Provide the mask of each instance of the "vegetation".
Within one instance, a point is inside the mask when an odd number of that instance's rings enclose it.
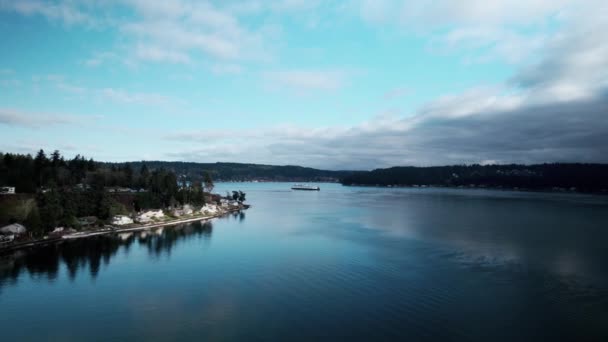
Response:
[[[201,182],[182,179],[180,187],[175,173],[162,168],[150,170],[146,164],[140,164],[137,170],[130,163],[118,164],[99,163],[79,155],[67,161],[59,151],[55,151],[49,156],[41,149],[36,156],[0,153],[0,186],[15,186],[18,197],[3,196],[0,206],[0,224],[16,222],[22,223],[35,235],[41,235],[59,226],[80,228],[78,217],[95,217],[104,222],[119,214],[126,214],[130,210],[174,207],[188,203],[198,205],[205,204],[205,195]],[[210,174],[203,174],[205,188],[210,191],[213,187],[213,181]],[[117,186],[130,191],[125,194],[115,194],[110,191]]]
[[[242,203],[246,201],[246,193],[245,193],[241,191],[233,191],[232,194],[232,199],[235,201],[239,201],[237,202]]]
[[[534,189],[552,189],[556,188],[569,189],[586,192],[600,192],[608,190],[608,164],[571,164],[557,163],[555,164],[523,165],[467,165],[432,167],[396,167],[385,169],[379,169],[368,172],[357,172],[342,179],[341,183],[345,185],[374,185],[387,186],[392,185],[401,186],[424,185],[451,186],[467,186],[500,187]]]

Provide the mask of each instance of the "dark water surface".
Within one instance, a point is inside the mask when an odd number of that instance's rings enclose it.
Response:
[[[142,233],[97,237],[0,257],[0,341],[82,340],[106,340],[286,341],[319,339],[332,340],[529,341],[608,341],[608,198],[585,195],[526,193],[480,190],[354,188],[321,184],[321,192],[291,192],[288,184],[219,184],[217,191],[243,189],[253,207],[246,212],[217,220]]]

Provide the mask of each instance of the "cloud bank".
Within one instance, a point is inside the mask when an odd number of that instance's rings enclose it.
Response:
[[[419,6],[400,1],[357,1],[363,19],[372,25],[400,25],[427,31],[445,30],[440,40],[447,45],[462,46],[477,41],[478,45],[466,47],[473,50],[490,46],[493,54],[519,63],[534,53],[538,57],[520,65],[517,72],[506,83],[470,89],[461,93],[445,95],[427,103],[406,117],[378,117],[355,126],[318,128],[310,127],[277,127],[254,133],[250,131],[235,131],[215,135],[216,141],[199,148],[168,154],[170,158],[192,160],[234,160],[286,164],[299,164],[336,169],[367,169],[397,165],[432,165],[470,163],[608,162],[608,42],[602,32],[608,32],[608,6],[600,1],[588,1],[583,4],[570,1],[501,1],[483,2],[470,0],[464,2],[438,1],[429,6]],[[338,84],[328,81],[329,74],[320,75],[295,73],[274,75],[287,86],[298,84],[330,90]],[[553,34],[524,36],[518,32],[520,28],[544,23],[560,19],[563,29]],[[212,132],[182,132],[165,137],[172,141],[202,142]],[[390,99],[393,93],[389,91],[383,98]]]
[[[397,165],[435,165],[459,163],[608,162],[608,39],[608,5],[605,1],[541,0],[450,1],[418,2],[391,0],[352,0],[339,5],[334,1],[241,1],[237,2],[120,0],[108,2],[89,2],[78,0],[46,2],[33,0],[11,1],[0,0],[0,9],[27,16],[40,16],[69,25],[108,25],[115,28],[128,48],[115,51],[99,51],[82,63],[89,67],[99,67],[108,61],[127,60],[131,63],[164,63],[168,65],[191,65],[203,61],[214,74],[226,77],[242,75],[252,61],[271,64],[252,74],[259,76],[260,85],[289,89],[297,93],[335,93],[350,84],[349,73],[336,69],[304,65],[287,67],[270,63],[275,57],[272,41],[283,32],[272,23],[244,19],[264,12],[293,19],[294,14],[307,15],[332,7],[332,15],[345,16],[359,24],[380,31],[390,28],[402,33],[427,36],[430,52],[459,52],[465,63],[483,63],[494,59],[513,66],[514,74],[503,83],[483,85],[456,93],[443,95],[399,116],[378,116],[360,124],[328,127],[305,127],[290,125],[221,131],[215,129],[191,131],[175,129],[164,134],[164,142],[170,146],[158,158],[198,161],[234,161],[279,164],[294,164],[333,169],[367,169]],[[69,84],[62,79],[55,79],[57,86],[70,93],[87,95],[126,104],[156,106],[173,102],[170,97],[154,93],[133,92],[111,87],[95,89]],[[31,128],[64,123],[61,116],[45,117],[12,110],[1,110],[0,124]],[[414,86],[405,84],[398,88],[381,89],[377,112],[416,91]],[[93,19],[92,11],[109,6],[130,9],[129,19]]]

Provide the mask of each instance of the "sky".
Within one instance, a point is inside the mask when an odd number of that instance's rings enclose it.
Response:
[[[363,170],[400,165],[427,165],[565,162],[608,162],[608,11],[608,2],[601,0],[446,0],[424,1],[380,0],[227,0],[219,1],[167,0],[0,0],[0,151],[18,153],[59,150],[68,157],[78,154],[104,161],[167,160],[206,162],[223,161]]]

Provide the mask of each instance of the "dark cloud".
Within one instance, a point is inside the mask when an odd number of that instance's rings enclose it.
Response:
[[[375,126],[326,131],[322,134],[284,133],[277,131],[260,132],[256,137],[248,136],[239,141],[208,146],[204,149],[176,153],[170,156],[177,159],[214,161],[223,160],[280,164],[294,164],[333,169],[368,169],[398,165],[436,165],[462,163],[478,163],[490,160],[503,163],[579,162],[608,162],[608,96],[602,94],[593,98],[563,103],[552,103],[522,106],[512,110],[475,113],[463,116],[452,117],[434,112],[430,115],[398,120]]]

